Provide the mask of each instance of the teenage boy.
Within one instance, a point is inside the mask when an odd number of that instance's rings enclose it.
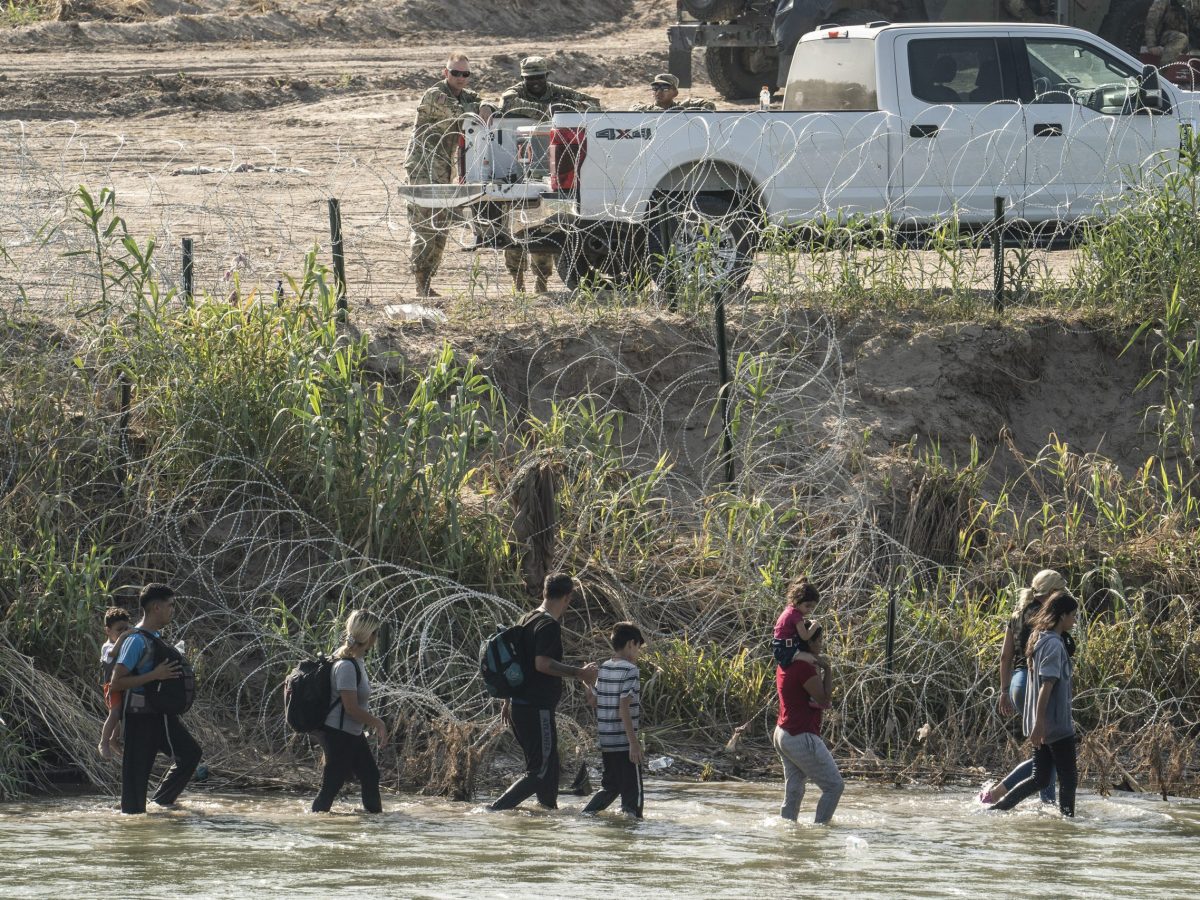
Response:
[[[598,737],[603,763],[602,788],[585,807],[583,813],[594,813],[606,809],[620,795],[623,813],[641,819],[643,809],[643,785],[640,765],[643,755],[638,736],[640,717],[640,681],[637,663],[645,647],[645,640],[637,626],[630,622],[620,622],[614,626],[611,637],[614,656],[600,666],[594,692],[590,698],[595,704]]]
[[[563,574],[552,574],[545,577],[542,604],[522,619],[521,654],[523,660],[533,664],[526,666],[527,675],[519,697],[505,702],[502,712],[503,721],[511,726],[524,755],[526,771],[490,808],[494,810],[511,809],[535,793],[540,806],[556,809],[559,780],[559,760],[555,710],[561,696],[563,678],[575,678],[590,686],[595,684],[598,670],[594,662],[578,668],[564,664],[560,622],[572,600],[575,584],[571,577]]]
[[[178,663],[166,659],[154,667],[152,642],[143,632],[149,632],[161,638],[161,630],[171,621],[174,609],[173,591],[165,584],[151,583],[144,586],[139,595],[142,617],[136,628],[124,638],[119,649],[110,690],[126,692],[123,719],[124,742],[121,811],[127,814],[145,813],[148,784],[156,756],[161,752],[171,757],[173,761],[152,798],[160,806],[172,806],[194,773],[203,752],[176,715],[167,715],[151,710],[146,702],[145,686],[151,682],[181,677]]]

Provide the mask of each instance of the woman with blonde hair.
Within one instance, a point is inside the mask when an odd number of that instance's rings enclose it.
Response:
[[[384,722],[368,710],[371,687],[362,660],[368,650],[374,646],[380,623],[377,616],[364,610],[354,610],[346,620],[343,643],[334,654],[335,662],[331,672],[333,704],[321,732],[324,754],[321,790],[311,806],[314,812],[328,812],[335,798],[352,773],[360,782],[364,809],[372,813],[382,812],[379,770],[364,733],[364,726],[377,736],[380,750],[387,745],[388,733]]]

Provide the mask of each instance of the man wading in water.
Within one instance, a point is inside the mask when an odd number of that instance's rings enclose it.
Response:
[[[164,659],[155,666],[155,640],[161,644],[160,632],[171,621],[174,609],[173,591],[164,584],[151,583],[142,588],[139,599],[143,614],[138,626],[123,637],[119,646],[110,690],[126,692],[123,716],[124,744],[121,809],[126,814],[145,813],[147,788],[155,759],[159,751],[168,755],[174,760],[152,798],[159,806],[171,806],[188,783],[201,757],[201,748],[176,715],[158,712],[147,704],[145,686],[153,682],[180,678],[182,673],[179,662]]]
[[[549,810],[557,808],[559,764],[555,710],[561,696],[563,678],[576,678],[591,686],[595,685],[598,673],[596,663],[575,667],[564,664],[560,621],[570,603],[575,586],[572,577],[561,574],[551,574],[544,581],[542,605],[522,618],[521,657],[527,675],[519,696],[505,702],[502,714],[504,721],[511,725],[524,756],[526,771],[490,808],[495,811],[511,809],[536,792],[538,803]]]

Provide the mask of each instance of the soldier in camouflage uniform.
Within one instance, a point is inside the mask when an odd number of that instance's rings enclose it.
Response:
[[[522,60],[520,67],[522,82],[509,88],[502,94],[499,115],[534,119],[544,121],[559,111],[579,111],[600,110],[601,106],[597,98],[548,81],[549,65],[543,57],[531,56]],[[524,272],[528,255],[536,277],[536,291],[543,294],[547,289],[547,280],[554,268],[554,253],[539,251],[527,252],[521,245],[505,249],[505,262],[517,291],[524,291]]]
[[[665,111],[715,111],[716,107],[713,101],[696,98],[687,98],[677,101],[679,80],[675,75],[664,73],[656,75],[650,86],[654,94],[654,102],[637,104],[632,108],[636,111],[646,112]]]
[[[471,73],[468,57],[455,52],[447,62],[443,74],[443,80],[425,92],[419,103],[414,130],[407,149],[404,163],[410,184],[450,184],[454,182],[454,164],[464,115],[475,114],[489,118],[494,108],[481,101],[480,95],[466,88]],[[444,252],[452,216],[449,209],[431,209],[409,204],[407,208],[411,232],[411,267],[415,278],[418,295],[424,297],[436,296],[430,285]]]
[[[1153,0],[1147,11],[1144,29],[1144,44],[1141,48],[1142,53],[1158,57],[1155,64],[1160,66],[1176,61],[1190,52],[1189,19],[1195,22],[1200,11],[1200,4],[1195,0],[1181,0],[1175,4],[1168,0]]]

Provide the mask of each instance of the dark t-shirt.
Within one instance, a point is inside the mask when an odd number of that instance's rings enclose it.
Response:
[[[1014,613],[1009,622],[1009,628],[1014,635],[1014,652],[1012,664],[1014,670],[1027,667],[1027,661],[1025,653],[1027,645],[1032,633],[1032,623],[1041,608],[1041,600],[1033,600],[1028,603],[1020,610]]]
[[[821,708],[810,705],[811,696],[803,685],[815,675],[819,676],[819,671],[815,666],[804,660],[795,660],[788,668],[777,667],[777,689],[779,701],[778,725],[791,735],[803,733],[820,734],[822,712]]]
[[[562,693],[562,678],[537,671],[535,663],[536,656],[545,656],[560,662],[564,659],[560,623],[553,617],[539,608],[527,614],[519,623],[523,628],[522,648],[523,652],[523,662],[527,668],[525,685],[516,700],[539,708],[554,709],[559,701]]]

